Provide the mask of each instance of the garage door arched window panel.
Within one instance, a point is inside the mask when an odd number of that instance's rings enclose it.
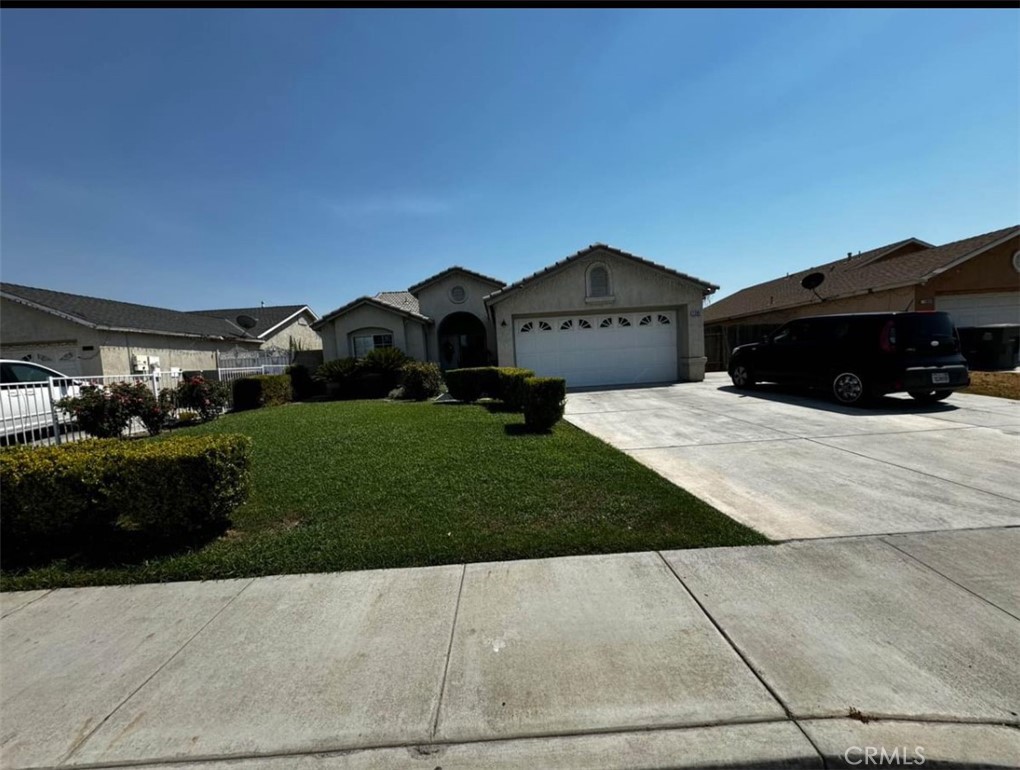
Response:
[[[597,263],[590,265],[586,272],[586,297],[590,299],[612,299],[611,277],[608,267],[602,263]]]
[[[617,324],[621,327],[631,327],[631,321],[626,317],[620,316],[617,320]]]
[[[652,321],[652,315],[646,315],[641,318],[639,322],[639,326],[647,326],[651,325]]]
[[[662,314],[658,314],[657,321],[658,325],[671,325],[671,319],[666,315]]]
[[[610,316],[602,319],[599,323],[599,328],[611,328],[613,325],[613,320]]]
[[[587,330],[592,328],[591,324],[588,320],[584,319],[578,319],[578,328]]]
[[[520,329],[520,333],[527,333],[531,332],[534,328],[534,323],[529,321],[523,324]]]
[[[561,323],[559,329],[562,331],[568,331],[574,329],[574,323],[573,319],[567,319]]]
[[[552,331],[552,326],[548,322],[544,321],[539,321],[538,325],[539,331]]]

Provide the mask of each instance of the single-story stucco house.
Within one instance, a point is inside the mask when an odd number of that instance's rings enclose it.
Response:
[[[415,359],[437,362],[444,369],[488,364],[529,368],[543,376],[563,376],[572,387],[703,380],[705,367],[702,302],[718,286],[605,244],[595,244],[508,286],[502,281],[455,265],[404,290],[360,297],[327,314],[313,326],[322,335],[324,360],[361,356],[375,347],[397,347]]]
[[[961,335],[965,354],[974,369],[988,356],[1005,368],[1016,367],[1020,324],[1020,226],[1015,225],[937,246],[914,237],[840,258],[739,290],[705,307],[706,346],[710,370],[726,370],[733,347],[758,340],[793,318],[820,314],[883,311],[933,310],[950,312]],[[801,285],[805,275],[819,273],[823,280],[812,290]]]
[[[186,312],[0,282],[0,358],[34,361],[70,376],[119,375],[159,370],[216,371],[219,356],[279,348],[285,350],[320,350],[322,340],[312,327],[319,317],[306,305]],[[239,315],[249,315],[257,324],[247,330],[236,324]]]

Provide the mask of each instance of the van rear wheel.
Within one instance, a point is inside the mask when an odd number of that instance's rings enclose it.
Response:
[[[909,391],[909,395],[920,403],[934,403],[946,399],[952,394],[952,390],[931,390],[927,391]]]
[[[832,392],[837,401],[845,405],[858,405],[865,401],[867,394],[862,378],[853,371],[837,373],[834,377],[832,383]]]

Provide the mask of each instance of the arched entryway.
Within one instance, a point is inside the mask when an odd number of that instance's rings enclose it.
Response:
[[[486,331],[484,323],[470,312],[455,312],[445,317],[438,326],[438,349],[440,366],[444,369],[452,369],[487,365],[488,357],[486,346]]]

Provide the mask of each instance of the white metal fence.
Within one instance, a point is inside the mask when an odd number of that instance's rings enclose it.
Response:
[[[288,367],[288,364],[273,364],[269,365],[265,365],[242,367],[234,367],[220,368],[217,370],[219,381],[228,383],[236,380],[255,375],[266,375],[285,374]]]
[[[0,444],[29,443],[46,445],[78,440],[87,436],[76,424],[72,416],[57,405],[62,398],[79,396],[86,387],[102,387],[121,382],[144,382],[157,398],[164,389],[175,389],[181,374],[177,372],[155,373],[146,374],[64,377],[51,377],[47,381],[0,384]],[[145,429],[140,420],[134,417],[126,432],[130,435],[144,433]]]

